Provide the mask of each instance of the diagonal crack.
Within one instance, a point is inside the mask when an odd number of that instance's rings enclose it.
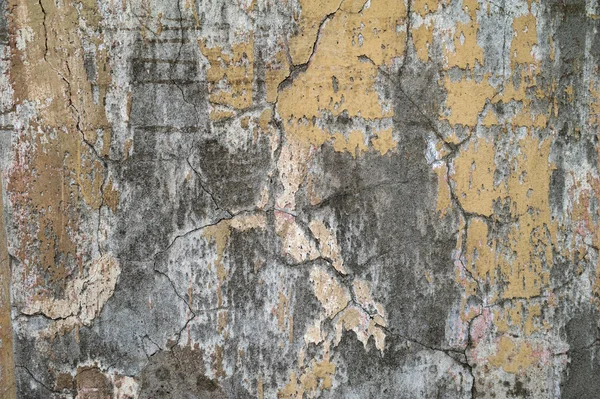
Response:
[[[39,5],[43,14],[42,27],[43,25],[44,33],[44,42],[45,46],[44,57],[43,57],[46,62],[47,62],[47,56],[49,51],[48,46],[48,34],[46,22],[47,14],[41,0],[38,0]]]
[[[224,217],[220,217],[215,221],[193,228],[183,233],[176,236],[164,249],[157,252],[149,259],[155,261],[156,261],[156,258],[161,255],[170,250],[177,240],[188,236],[192,234],[202,230],[206,228],[214,226],[226,220],[230,220],[240,215],[247,213],[252,213],[265,212],[264,210],[256,209],[250,210],[242,210]]]
[[[169,346],[169,349],[179,344],[183,331],[186,329],[190,322],[196,318],[196,314],[189,303],[178,291],[175,284],[167,274],[161,271],[156,268],[156,260],[154,263],[154,272],[164,277],[168,280],[171,285],[176,296],[177,296],[185,303],[191,316],[192,317],[188,316],[183,326],[177,331],[176,336],[177,337],[174,343]]]
[[[61,393],[61,392],[50,388],[40,380],[24,365],[15,364],[15,368],[21,368],[25,370],[26,372],[32,379],[46,390],[53,393]]]
[[[216,200],[213,193],[206,188],[204,183],[203,180],[204,180],[202,174],[198,170],[194,168],[189,160],[191,156],[187,158],[186,159],[188,165],[196,175],[198,178],[199,184],[201,188],[205,193],[209,195],[217,210],[221,210],[225,211],[228,215],[230,217],[232,216],[232,212],[225,208],[220,206],[219,205]]]
[[[296,78],[302,73],[306,72],[318,48],[318,44],[321,37],[323,28],[328,21],[332,19],[339,10],[340,10],[344,0],[341,0],[336,10],[326,15],[321,21],[317,30],[317,34],[314,42],[313,43],[312,49],[308,59],[305,63],[294,65],[289,52],[289,45],[287,54],[288,62],[290,66],[290,74],[278,84],[277,91],[277,97],[274,103],[277,103],[279,97],[279,93],[291,85]]]
[[[447,141],[439,131],[435,125],[434,121],[425,114],[425,113],[407,93],[403,88],[400,80],[403,66],[401,66],[398,78],[393,77],[385,70],[374,62],[371,58],[364,54],[358,56],[358,59],[362,62],[367,62],[373,64],[381,75],[392,83],[396,85],[399,91],[409,102],[418,113],[426,122],[427,126],[442,143],[450,149],[450,153],[454,152],[458,149],[458,145]]]

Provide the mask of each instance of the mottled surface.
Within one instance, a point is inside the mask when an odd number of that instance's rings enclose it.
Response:
[[[3,211],[0,226],[0,397],[5,398],[512,398],[600,398],[600,142],[600,3],[596,0],[236,0],[0,0],[0,157]]]

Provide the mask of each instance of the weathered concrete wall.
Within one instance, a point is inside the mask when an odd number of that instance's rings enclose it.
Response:
[[[0,396],[8,398],[523,398],[600,398],[600,142],[600,3],[596,0],[114,0],[3,0],[0,27],[0,157],[4,224],[0,223]]]

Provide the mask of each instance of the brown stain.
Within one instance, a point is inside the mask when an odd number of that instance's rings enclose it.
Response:
[[[289,310],[289,299],[284,293],[280,291],[279,294],[277,309],[277,323],[280,330],[284,331],[286,327],[286,320],[290,317]]]
[[[224,348],[220,345],[216,345],[215,350],[213,355],[211,355],[212,359],[212,369],[217,380],[226,377],[226,373],[224,369]]]
[[[13,339],[11,320],[10,285],[11,276],[10,267],[10,258],[7,246],[7,241],[6,232],[4,224],[4,206],[0,210],[0,397],[8,399],[16,399],[16,384],[14,370]],[[2,180],[0,176],[0,203],[3,203],[2,192]]]
[[[96,367],[79,367],[75,379],[75,383],[77,391],[77,398],[86,399],[105,399],[112,396],[113,392],[113,385],[106,375]]]
[[[262,377],[259,377],[257,380],[257,395],[258,399],[264,399],[264,390]]]
[[[62,390],[66,390],[70,391],[73,390],[74,386],[74,381],[73,376],[69,373],[59,373],[56,378],[55,383],[55,388],[60,391]]]
[[[111,130],[105,114],[105,96],[111,80],[107,52],[100,26],[101,22],[95,0],[64,1],[57,5],[54,1],[12,0],[9,6],[13,11],[10,18],[11,42],[11,59],[10,78],[14,92],[14,101],[17,106],[29,104],[34,108],[33,116],[24,121],[23,128],[14,133],[13,164],[6,174],[8,197],[13,209],[15,222],[20,226],[17,236],[19,245],[14,249],[15,256],[22,261],[28,278],[22,281],[22,289],[28,302],[34,297],[39,300],[59,298],[68,276],[82,273],[89,261],[89,252],[95,234],[80,227],[80,214],[96,211],[103,203],[102,190],[105,172],[103,162],[99,157],[108,155],[111,141]],[[30,30],[36,39],[18,47],[14,40],[15,31]],[[80,30],[80,23],[86,23],[87,30]]]
[[[119,201],[119,192],[117,189],[113,180],[109,179],[108,183],[103,190],[102,194],[103,196],[104,204],[110,208],[114,212],[116,212]]]

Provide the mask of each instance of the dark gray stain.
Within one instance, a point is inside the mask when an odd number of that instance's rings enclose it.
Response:
[[[594,308],[588,308],[580,311],[568,322],[565,329],[566,335],[566,339],[569,345],[569,349],[568,354],[570,358],[570,362],[568,366],[561,385],[561,397],[564,399],[594,398],[600,396],[600,380],[597,375],[600,368],[600,330],[598,326],[599,314]]]

